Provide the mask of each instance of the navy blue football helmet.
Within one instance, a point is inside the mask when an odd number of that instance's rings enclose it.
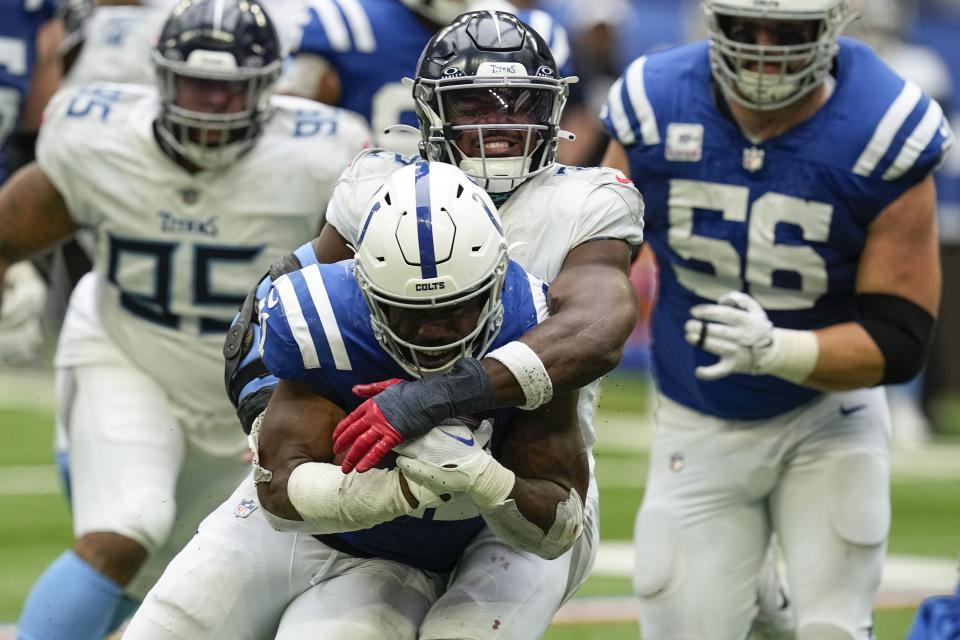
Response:
[[[421,153],[427,160],[452,163],[473,178],[490,193],[509,193],[525,180],[551,167],[555,162],[560,134],[559,122],[573,78],[561,78],[554,58],[545,40],[531,28],[512,14],[498,11],[479,11],[464,14],[442,29],[428,42],[418,63],[413,91],[421,132]]]
[[[183,0],[173,10],[162,30],[153,55],[162,107],[158,123],[159,135],[175,152],[201,169],[215,169],[229,164],[252,147],[270,113],[270,95],[281,70],[281,45],[274,24],[263,7],[255,0]]]

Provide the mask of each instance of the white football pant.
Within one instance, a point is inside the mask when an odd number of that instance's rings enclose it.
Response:
[[[638,597],[643,640],[740,640],[746,636],[757,610],[757,585],[772,531],[777,531],[784,555],[799,640],[858,640],[870,638],[872,604],[880,582],[890,520],[889,489],[890,421],[882,388],[829,394],[786,414],[762,421],[729,421],[696,412],[660,396],[646,494],[636,521],[634,587]]]

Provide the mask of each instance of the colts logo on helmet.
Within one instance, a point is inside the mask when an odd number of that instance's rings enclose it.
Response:
[[[445,289],[445,282],[433,282],[431,283],[416,283],[415,288],[416,292],[427,291],[441,290]]]

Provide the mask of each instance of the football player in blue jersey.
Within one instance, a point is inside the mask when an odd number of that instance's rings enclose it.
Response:
[[[407,153],[415,152],[419,139],[399,129],[388,136],[384,135],[385,128],[400,124],[417,127],[417,116],[409,87],[401,81],[412,74],[424,46],[439,29],[472,7],[501,9],[511,7],[501,0],[483,1],[455,0],[335,0],[327,3],[308,4],[307,17],[299,41],[294,44],[291,64],[278,85],[280,91],[342,106],[363,115],[370,123],[378,146]],[[563,76],[570,76],[570,53],[566,30],[542,10],[517,10],[518,17],[530,25],[548,42]]]
[[[59,76],[57,65],[55,16],[57,5],[55,0],[17,0],[0,4],[0,123],[0,185],[16,169],[32,159],[43,107],[55,89]],[[33,264],[23,263],[11,269],[0,283],[8,297],[17,299],[16,306],[7,306],[0,316],[0,363],[9,364],[32,360],[43,341],[41,317],[46,295],[46,286]]]
[[[425,49],[415,79],[424,153],[432,160],[458,165],[500,203],[499,212],[512,258],[550,285],[550,318],[483,358],[462,358],[447,372],[395,384],[367,385],[361,392],[371,396],[350,413],[352,426],[341,443],[345,469],[373,467],[395,444],[422,436],[447,418],[519,405],[535,410],[553,395],[585,387],[580,391],[579,422],[588,451],[595,440],[592,421],[598,378],[619,363],[624,341],[635,323],[635,301],[626,273],[631,248],[642,239],[642,199],[632,184],[617,171],[599,168],[572,168],[555,163],[565,86],[544,39],[510,14],[483,12],[467,13],[432,38]],[[546,629],[554,612],[583,582],[596,554],[598,539],[598,490],[592,473],[585,504],[583,533],[568,552],[551,561],[521,553],[484,529],[480,546],[471,547],[465,558],[498,558],[498,563],[528,567],[522,573],[493,575],[491,584],[502,582],[503,599],[487,589],[459,588],[457,616],[482,636],[490,626],[489,608],[525,613],[497,618],[498,631],[506,637],[531,637],[533,629]],[[364,231],[368,201],[387,177],[408,165],[412,160],[390,152],[370,151],[358,156],[336,186],[321,237],[272,269],[276,276],[307,264],[352,258]],[[226,343],[228,389],[246,429],[262,411],[274,385],[256,354],[257,338],[243,326],[254,327],[255,299],[250,297]],[[271,404],[274,412],[289,404],[279,397]],[[500,76],[482,73],[495,67]],[[283,410],[297,415],[296,405]]]
[[[339,419],[363,401],[356,390],[392,378],[412,379],[443,373],[463,359],[497,352],[547,316],[547,286],[509,259],[501,225],[488,194],[450,164],[419,162],[392,173],[369,204],[355,260],[321,265],[307,244],[297,252],[306,265],[258,286],[260,341],[264,364],[281,380],[266,412],[257,419],[250,437],[255,469],[233,496],[205,520],[193,542],[173,562],[141,607],[126,633],[128,639],[344,637],[366,639],[478,637],[493,630],[498,638],[531,638],[543,632],[555,607],[542,583],[551,577],[538,557],[554,558],[567,553],[582,531],[589,469],[576,411],[577,393],[558,394],[538,410],[483,412],[444,423],[397,449],[399,457],[364,474],[343,474],[332,451],[332,433]],[[503,541],[523,551],[508,561],[494,553]]]
[[[909,380],[921,369],[937,311],[940,288],[932,172],[953,139],[938,104],[888,69],[867,46],[838,36],[849,18],[844,0],[706,0],[703,4],[710,40],[636,59],[612,88],[602,117],[612,137],[605,163],[630,173],[648,202],[647,236],[659,262],[659,297],[652,321],[653,353],[660,398],[648,481],[635,532],[637,570],[634,579],[644,639],[744,638],[756,607],[756,583],[772,531],[782,544],[800,640],[871,638],[871,608],[880,580],[890,520],[889,481],[890,423],[881,385]]]

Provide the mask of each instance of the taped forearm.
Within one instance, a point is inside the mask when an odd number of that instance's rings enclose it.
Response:
[[[290,475],[287,484],[287,496],[289,501],[314,533],[336,533],[366,529],[409,513],[413,510],[404,497],[401,489],[399,470],[372,469],[362,474],[355,473],[343,474],[339,465],[314,462],[298,465]]]
[[[568,498],[557,504],[555,519],[549,530],[545,532],[521,513],[515,500],[511,499],[490,510],[482,512],[482,516],[492,531],[505,542],[518,549],[532,553],[546,559],[557,558],[571,548],[582,532],[584,517],[583,502],[576,489],[571,489]]]

